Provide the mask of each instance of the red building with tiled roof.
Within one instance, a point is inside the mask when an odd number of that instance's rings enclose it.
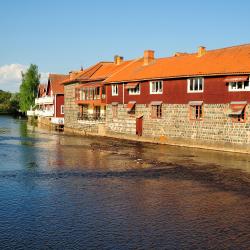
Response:
[[[250,122],[248,107],[250,100],[250,87],[249,83],[250,67],[250,44],[208,51],[200,46],[197,53],[176,53],[171,57],[156,59],[153,51],[145,51],[143,57],[131,61],[119,71],[115,72],[105,80],[106,86],[107,118],[106,123],[110,133],[133,135],[139,135],[159,141],[177,144],[194,145],[199,146],[232,148],[235,144],[241,151],[249,150],[250,138],[250,133],[248,129]]]
[[[105,123],[106,115],[106,88],[104,84],[104,80],[120,70],[124,67],[130,62],[124,61],[122,57],[116,56],[114,62],[100,62],[92,66],[77,73],[72,74],[68,80],[64,81],[65,93],[65,112],[66,110],[65,121],[66,127],[71,128],[87,129],[87,130],[96,132],[101,125]]]
[[[35,103],[38,107],[36,110],[36,114],[40,117],[46,117],[50,119],[52,123],[59,124],[63,124],[64,122],[64,87],[62,83],[64,81],[68,79],[69,77],[68,75],[52,74],[50,74],[48,78],[48,82],[46,86],[44,85],[39,85],[38,93],[38,97],[36,98]]]

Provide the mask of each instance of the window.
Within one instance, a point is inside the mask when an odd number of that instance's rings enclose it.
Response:
[[[104,86],[102,86],[102,94],[101,98],[104,99],[106,98],[106,87]]]
[[[118,116],[118,104],[114,104],[116,105],[112,105],[112,116],[113,118],[117,118]]]
[[[135,114],[135,106],[133,106],[133,107],[129,112],[128,110],[128,114],[130,114],[132,116],[136,115]]]
[[[232,121],[235,122],[240,122],[241,123],[246,121],[245,118],[246,118],[246,114],[245,113],[247,112],[245,112],[246,108],[243,108],[242,112],[240,113],[242,114],[237,115],[233,115],[232,117]]]
[[[232,102],[231,101],[230,106],[228,113],[231,118],[232,118],[232,122],[237,122],[241,123],[246,122],[246,108],[247,102]]]
[[[140,84],[139,84],[134,88],[129,88],[129,95],[140,95]]]
[[[64,114],[64,105],[61,105],[61,114]]]
[[[250,88],[249,81],[244,81],[246,82],[229,82],[228,85],[228,90],[231,91],[250,91]]]
[[[187,91],[188,93],[197,92],[203,92],[204,88],[204,78],[198,77],[196,78],[192,78],[188,79],[188,87]]]
[[[203,118],[203,102],[201,101],[192,101],[194,102],[189,102],[189,110],[190,120],[202,120]]]
[[[163,92],[163,81],[151,81],[150,84],[150,94],[162,94]]]
[[[128,114],[133,115],[135,115],[136,102],[134,101],[132,101],[128,103],[127,106],[127,110]]]
[[[162,105],[152,105],[151,108],[151,118],[161,118],[162,116]]]
[[[118,85],[116,84],[114,85],[112,85],[112,96],[118,96]]]

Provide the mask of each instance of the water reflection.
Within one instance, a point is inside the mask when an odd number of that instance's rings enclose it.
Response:
[[[0,135],[0,249],[28,249],[81,249],[85,248],[110,249],[202,249],[206,248],[223,249],[249,249],[250,218],[249,156],[244,155],[174,147],[164,145],[146,144],[102,138],[71,136],[29,126],[25,121],[15,120],[9,117],[0,117],[0,129],[10,128]]]

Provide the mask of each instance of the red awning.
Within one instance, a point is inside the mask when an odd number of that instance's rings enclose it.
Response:
[[[229,76],[225,78],[224,81],[225,82],[243,82],[247,81],[249,76]]]
[[[153,101],[150,103],[151,106],[155,106],[162,105],[162,101]]]
[[[203,101],[190,101],[189,104],[191,106],[201,106],[203,103]]]
[[[136,103],[135,101],[132,101],[128,103],[127,106],[127,112],[130,112],[132,110]]]
[[[135,82],[131,82],[133,83],[127,83],[125,87],[125,89],[135,89],[139,83]]]
[[[242,114],[244,108],[245,108],[247,104],[248,103],[244,101],[242,102],[232,102],[230,103],[230,107],[227,113],[230,115],[241,115],[241,112]]]

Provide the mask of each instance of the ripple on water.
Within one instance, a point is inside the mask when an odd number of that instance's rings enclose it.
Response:
[[[0,129],[6,122],[13,128],[0,138],[0,249],[249,249],[250,227],[250,211],[249,176],[247,172],[249,165],[249,159],[243,156],[200,150],[170,147],[161,145],[145,144],[100,138],[67,136],[39,130],[27,128],[26,123],[8,118],[7,122],[0,118]],[[14,146],[13,141],[20,142]]]

